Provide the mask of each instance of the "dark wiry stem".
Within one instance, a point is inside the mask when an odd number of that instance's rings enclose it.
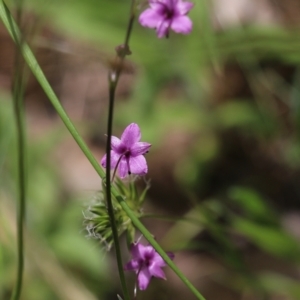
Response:
[[[118,82],[122,69],[124,60],[129,51],[129,40],[135,16],[135,0],[132,0],[131,5],[129,22],[127,28],[125,41],[122,49],[124,50],[119,52],[116,58],[117,63],[112,69],[109,74],[109,107],[107,129],[107,134],[106,157],[107,158],[106,165],[106,197],[107,201],[108,213],[109,214],[115,248],[119,274],[125,300],[129,300],[130,299],[128,291],[126,284],[124,272],[120,247],[118,237],[118,231],[116,226],[111,195],[111,172],[110,168],[111,164],[111,142],[113,121],[113,117],[115,94]]]

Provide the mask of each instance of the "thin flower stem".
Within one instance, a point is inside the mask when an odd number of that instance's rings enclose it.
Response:
[[[38,63],[31,50],[27,44],[23,42],[21,50],[24,58],[32,72],[48,97],[53,106],[78,145],[92,165],[99,176],[103,179],[105,178],[105,173],[79,134],[61,105],[59,100],[52,89]],[[111,187],[112,195],[117,198],[120,204],[135,226],[145,237],[154,248],[165,260],[167,264],[178,276],[187,287],[193,292],[197,299],[201,300],[205,300],[205,299],[180,271],[164,251],[154,239],[151,234],[139,220],[128,206],[122,197],[112,185]],[[15,42],[18,42],[20,35],[19,31],[7,7],[3,1],[0,1],[0,16],[6,28]],[[14,38],[13,31],[17,32],[17,38]]]
[[[107,131],[107,137],[106,154],[107,159],[106,178],[106,196],[108,212],[110,221],[115,248],[116,255],[119,274],[121,284],[123,292],[124,300],[130,300],[130,298],[126,283],[123,267],[121,251],[119,243],[118,232],[116,225],[113,206],[112,202],[111,191],[111,179],[110,181],[111,175],[110,169],[111,161],[111,150],[110,152],[111,146],[112,127],[113,119],[113,110],[115,95],[115,90],[117,85],[110,81],[109,92],[109,109]]]
[[[117,262],[120,280],[125,300],[130,300],[130,298],[126,283],[119,240],[118,234],[118,230],[116,226],[111,194],[111,172],[110,168],[111,164],[111,142],[113,123],[114,105],[116,89],[118,84],[119,79],[122,69],[124,60],[129,50],[129,41],[135,16],[135,0],[131,1],[130,15],[126,33],[125,41],[123,47],[123,51],[117,54],[116,60],[117,64],[113,66],[109,73],[109,105],[107,127],[107,133],[106,156],[107,160],[106,175],[106,195],[107,205],[115,248]]]
[[[14,112],[16,123],[17,134],[18,164],[18,187],[19,195],[17,213],[17,278],[16,283],[10,300],[18,300],[21,294],[23,278],[24,260],[24,228],[26,208],[26,160],[25,155],[26,147],[25,140],[26,142],[24,119],[23,94],[24,85],[23,78],[23,65],[22,56],[20,52],[21,40],[20,43],[16,43],[14,70],[14,76],[12,88]],[[15,0],[17,15],[17,23],[21,24],[23,1],[21,0]]]
[[[197,218],[184,217],[180,216],[182,217],[167,216],[154,214],[144,214],[139,218],[148,218],[159,219],[168,222],[187,222],[200,226],[202,226],[203,222],[203,220],[195,219]]]
[[[116,166],[114,170],[113,175],[111,179],[111,182],[113,182],[115,177],[116,172],[118,168],[119,164],[121,160],[124,156],[125,155],[121,155],[116,164]],[[110,141],[111,143],[111,138]],[[110,157],[110,154],[109,155]],[[108,155],[107,156],[108,158]]]

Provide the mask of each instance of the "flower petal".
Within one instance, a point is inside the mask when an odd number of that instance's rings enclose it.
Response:
[[[124,267],[125,272],[126,271],[130,271],[133,270],[138,271],[140,267],[140,265],[138,261],[139,260],[132,259],[134,260],[129,261]]]
[[[111,151],[111,169],[115,168],[117,164],[120,157],[120,155],[114,151],[112,149]],[[102,167],[106,168],[107,166],[106,167],[107,162],[107,158],[106,153],[101,160],[101,163]]]
[[[141,175],[145,175],[148,171],[148,169],[145,157],[142,155],[141,155],[134,157],[130,157],[130,170],[132,174]]]
[[[195,3],[184,1],[179,0],[176,6],[177,9],[180,15],[184,15],[186,14],[193,8],[194,4]]]
[[[106,168],[106,153],[101,160],[101,163],[102,167]]]
[[[171,25],[171,29],[177,33],[188,34],[191,32],[192,28],[192,21],[188,18],[190,17],[184,16],[179,16],[175,18],[174,18]]]
[[[163,271],[156,263],[151,264],[148,268],[150,274],[155,277],[163,279],[166,279],[165,273]]]
[[[135,244],[136,243],[132,244],[131,249],[131,254],[134,259],[140,259],[142,258],[143,260],[145,249],[146,251],[146,246],[143,245],[139,243]]]
[[[122,144],[123,144],[129,149],[136,143],[140,141],[141,135],[140,129],[138,125],[134,123],[132,123],[126,127],[121,137]]]
[[[162,21],[164,17],[160,14],[158,10],[157,11],[154,7],[152,8],[147,9],[140,15],[139,20],[139,22],[142,26],[152,28],[156,28],[158,24]]]
[[[129,172],[127,159],[124,156],[120,161],[118,168],[118,172],[119,176],[121,179],[125,178],[128,174]]]
[[[150,245],[146,245],[148,246],[144,246],[143,253],[141,253],[142,257],[143,260],[145,261],[149,260],[147,261],[152,261],[152,260],[154,257],[155,253],[156,253],[154,248]]]
[[[169,28],[170,26],[171,20],[167,19],[168,20],[164,20],[157,26],[156,30],[157,36],[159,38],[167,37],[169,32]]]
[[[111,136],[111,147],[114,151],[119,152],[119,149],[121,144],[121,140],[118,138],[114,136]]]
[[[131,156],[135,156],[142,155],[148,152],[151,146],[151,144],[144,142],[138,142],[133,145],[130,150]]]
[[[155,253],[153,259],[154,262],[155,260],[155,264],[160,267],[162,267],[166,266],[166,264],[162,257],[156,252]]]
[[[164,4],[165,0],[149,0],[148,2],[150,6],[152,9],[156,9],[157,10],[162,4],[163,2]]]
[[[167,6],[167,8],[172,9],[174,6],[174,1],[176,2],[177,0],[158,0],[158,3],[160,3],[165,6]]]
[[[143,267],[140,271],[138,275],[138,285],[140,290],[144,290],[148,287],[151,277],[151,275],[147,267]]]
[[[175,258],[175,254],[172,252],[166,252],[170,259],[173,260]]]

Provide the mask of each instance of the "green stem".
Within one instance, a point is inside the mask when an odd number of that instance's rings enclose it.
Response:
[[[12,293],[11,300],[18,300],[21,294],[23,278],[24,260],[24,229],[26,205],[26,164],[25,153],[26,149],[25,140],[24,110],[23,103],[24,96],[23,90],[24,86],[23,77],[23,65],[22,56],[20,52],[20,48],[22,44],[22,39],[20,42],[16,44],[14,70],[14,76],[12,89],[14,112],[16,123],[17,134],[18,164],[18,184],[19,196],[17,214],[17,255],[18,259],[16,284]],[[15,1],[17,13],[17,23],[21,25],[22,11],[23,4],[21,0],[17,0]]]
[[[26,178],[25,147],[25,139],[24,124],[23,120],[24,116],[24,110],[22,100],[23,99],[22,92],[22,79],[20,78],[21,74],[16,74],[16,76],[13,91],[13,96],[14,110],[16,122],[17,131],[18,153],[18,171],[19,201],[17,217],[17,233],[18,255],[18,261],[17,280],[16,285],[11,298],[15,300],[19,299],[21,291],[22,285],[23,272],[24,264],[24,247],[23,230],[25,219],[26,197]]]
[[[49,84],[38,63],[29,47],[26,43],[23,43],[21,50],[24,58],[32,72],[38,81],[62,120],[76,142],[101,178],[104,179],[105,175],[103,170],[86,145],[61,105],[57,97]],[[150,233],[139,220],[131,210],[126,203],[113,186],[111,188],[112,194],[117,198],[120,204],[138,230],[140,231],[154,248],[162,257],[170,268],[174,271],[187,287],[193,292],[197,299],[204,300],[205,299],[181,272],[155,240]],[[16,43],[21,38],[17,27],[13,20],[9,11],[3,1],[0,1],[0,16],[6,28]],[[18,33],[16,41],[12,33],[14,30]]]
[[[192,223],[196,225],[200,226],[202,225],[201,223],[202,221],[198,219],[194,218],[186,217],[179,216],[181,217],[168,216],[153,214],[144,214],[139,217],[141,218],[148,218],[157,219],[168,222],[187,222]]]

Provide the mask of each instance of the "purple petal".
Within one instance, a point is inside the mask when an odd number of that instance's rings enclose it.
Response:
[[[139,18],[139,22],[142,26],[152,28],[156,28],[158,24],[162,21],[164,17],[155,9],[154,8],[150,8],[148,9],[147,9],[141,14]]]
[[[137,243],[139,244],[134,244],[134,245],[131,249],[131,253],[134,258],[141,261],[145,261],[145,260],[154,258],[155,253],[156,253],[154,248],[150,245],[145,246],[141,244]]]
[[[130,170],[132,174],[141,175],[145,175],[148,171],[148,169],[145,157],[142,155],[141,155],[134,157],[130,157]]]
[[[112,150],[111,153],[111,169],[115,168],[116,167],[118,163],[120,158],[120,154],[119,154]]]
[[[120,155],[114,151],[112,149],[111,151],[111,169],[115,168],[117,164],[120,157]],[[106,153],[101,160],[101,163],[102,167],[106,168],[107,160]]]
[[[119,149],[121,144],[121,140],[118,138],[114,136],[112,136],[111,139],[111,148],[114,150],[118,152]]]
[[[175,256],[176,255],[172,252],[166,252],[170,259],[173,260],[174,260]]]
[[[151,144],[144,142],[138,142],[133,145],[130,150],[131,156],[135,156],[142,155],[148,152],[151,146]]]
[[[153,264],[149,266],[149,272],[152,276],[163,279],[166,279],[165,274],[161,268],[157,265],[154,262]]]
[[[172,23],[171,26],[172,30],[176,32],[177,33],[188,34],[191,32],[192,28],[192,21],[188,18],[190,17],[184,16],[179,16],[175,18],[174,18]]]
[[[138,271],[140,267],[140,265],[138,261],[134,259],[130,261],[124,266],[124,270],[127,271],[135,270]]]
[[[154,248],[150,245],[146,245],[148,246],[144,246],[144,250],[142,254],[141,252],[142,255],[142,257],[145,261],[149,260],[152,260],[154,257],[155,253],[156,253]]]
[[[132,244],[131,249],[131,254],[134,259],[140,259],[144,257],[144,253],[146,249],[146,246],[143,245],[139,243],[135,244]]]
[[[138,285],[140,290],[144,290],[148,287],[151,277],[151,275],[147,267],[145,267],[141,269],[138,275]]]
[[[158,26],[156,30],[157,36],[159,38],[167,37],[169,32],[169,29],[171,21],[169,20],[163,20]]]
[[[177,0],[160,0],[160,3],[162,3],[166,6],[171,10],[175,7],[173,6],[177,6],[176,5]]]
[[[166,264],[162,257],[156,252],[155,253],[155,254],[153,258],[153,260],[157,266],[162,267],[166,266]]]
[[[132,123],[126,127],[121,137],[121,140],[124,145],[128,148],[131,148],[135,143],[139,142],[139,141],[141,137],[140,129],[138,125],[134,123]]]
[[[101,160],[101,163],[102,167],[106,168],[106,153]]]
[[[179,0],[176,6],[177,9],[180,14],[183,15],[187,14],[193,7],[194,5],[194,3],[190,2],[183,1]]]
[[[126,177],[129,174],[128,163],[124,156],[120,161],[118,168],[118,173],[120,178],[122,179]]]

